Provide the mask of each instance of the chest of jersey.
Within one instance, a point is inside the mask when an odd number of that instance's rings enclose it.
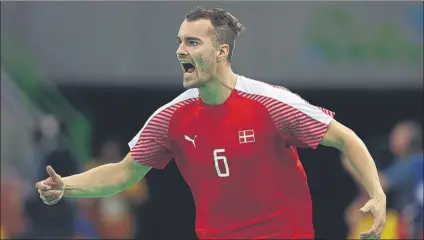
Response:
[[[217,107],[210,107],[194,106],[177,115],[172,133],[172,146],[176,161],[182,173],[186,180],[190,181],[190,176],[196,175],[196,182],[200,179],[236,177],[243,174],[250,174],[249,171],[252,171],[262,158],[272,150],[275,138],[275,129],[267,112],[264,108],[255,102],[247,100],[242,102],[235,100],[231,103]]]

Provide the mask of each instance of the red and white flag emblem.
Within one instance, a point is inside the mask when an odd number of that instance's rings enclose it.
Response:
[[[239,143],[242,144],[251,143],[255,142],[255,137],[254,130],[242,130],[244,131],[239,131]]]

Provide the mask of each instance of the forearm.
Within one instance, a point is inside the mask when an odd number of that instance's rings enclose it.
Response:
[[[361,183],[365,188],[371,198],[385,196],[379,178],[377,169],[375,163],[370,154],[363,141],[352,132],[349,137],[344,140],[342,146],[340,150],[344,153],[353,169],[351,173],[355,179]]]
[[[343,166],[346,170],[352,177],[359,191],[358,195],[364,197],[361,195],[367,195],[366,190],[363,185],[362,183],[362,179],[357,170],[352,166],[351,162],[347,157],[343,156],[342,159],[342,164]],[[381,182],[382,180],[380,176],[380,178],[380,183],[383,183]],[[384,190],[384,187],[383,188]]]
[[[342,162],[342,165],[347,172],[353,179],[358,188],[362,189],[363,187],[361,183],[361,178],[357,171],[355,170],[350,161],[347,157],[343,155],[341,158]]]
[[[120,163],[110,163],[92,169],[83,173],[63,178],[65,185],[64,197],[104,197],[112,195],[124,190],[138,181],[138,179],[134,179],[129,171],[123,168]]]

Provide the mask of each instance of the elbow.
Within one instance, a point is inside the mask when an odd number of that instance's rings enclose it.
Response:
[[[120,178],[120,188],[124,190],[132,186],[142,179],[147,173],[150,169],[150,167],[145,166],[141,165],[134,160],[129,154],[128,156],[121,161],[122,162],[117,163],[120,173],[121,171]]]
[[[336,142],[335,147],[339,150],[344,153],[351,147],[361,142],[361,140],[354,131],[348,128],[346,128],[340,136]]]
[[[355,144],[358,140],[359,139],[355,132],[353,131],[349,128],[341,124],[334,120],[333,120],[329,126],[327,132],[324,136],[323,141],[322,139],[321,144],[335,148],[339,150],[344,153],[350,146]]]
[[[106,192],[106,197],[111,196],[123,191],[128,188],[132,181],[131,172],[127,167],[120,163],[112,163],[111,173],[110,177],[108,181],[112,181],[108,184],[110,187]]]

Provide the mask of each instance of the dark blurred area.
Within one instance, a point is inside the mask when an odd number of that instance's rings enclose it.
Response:
[[[120,161],[129,150],[127,145],[154,111],[183,92],[182,81],[173,43],[179,25],[185,13],[196,6],[190,3],[154,2],[114,3],[11,3],[2,3],[1,121],[1,238],[61,239],[96,238],[156,240],[163,239],[195,239],[194,225],[195,207],[190,191],[173,161],[163,170],[151,170],[147,177],[131,188],[112,197],[97,199],[64,199],[55,206],[44,205],[34,187],[35,182],[47,177],[46,166],[50,165],[62,176],[76,174],[102,164]],[[412,135],[406,131],[396,136],[395,129],[403,121],[414,121],[421,126],[423,119],[422,91],[423,81],[422,6],[412,3],[280,3],[222,3],[222,7],[233,13],[246,25],[248,32],[240,38],[235,50],[234,69],[238,74],[286,87],[311,103],[335,111],[337,120],[355,131],[364,141],[375,160],[382,177],[387,180],[388,218],[383,239],[395,239],[411,237],[412,232],[422,231],[422,213],[422,205],[422,145],[415,146],[414,154],[399,155],[392,146],[394,142],[406,149],[410,149]],[[299,153],[307,174],[313,200],[315,236],[326,239],[359,238],[359,232],[371,226],[371,217],[359,214],[363,191],[349,174],[349,168],[338,151],[320,146],[317,150],[301,149]],[[409,201],[398,208],[398,199],[406,196]],[[410,189],[405,193],[395,188],[395,179],[401,189]],[[174,9],[166,16],[158,13]],[[264,16],[262,20],[252,16]]]

